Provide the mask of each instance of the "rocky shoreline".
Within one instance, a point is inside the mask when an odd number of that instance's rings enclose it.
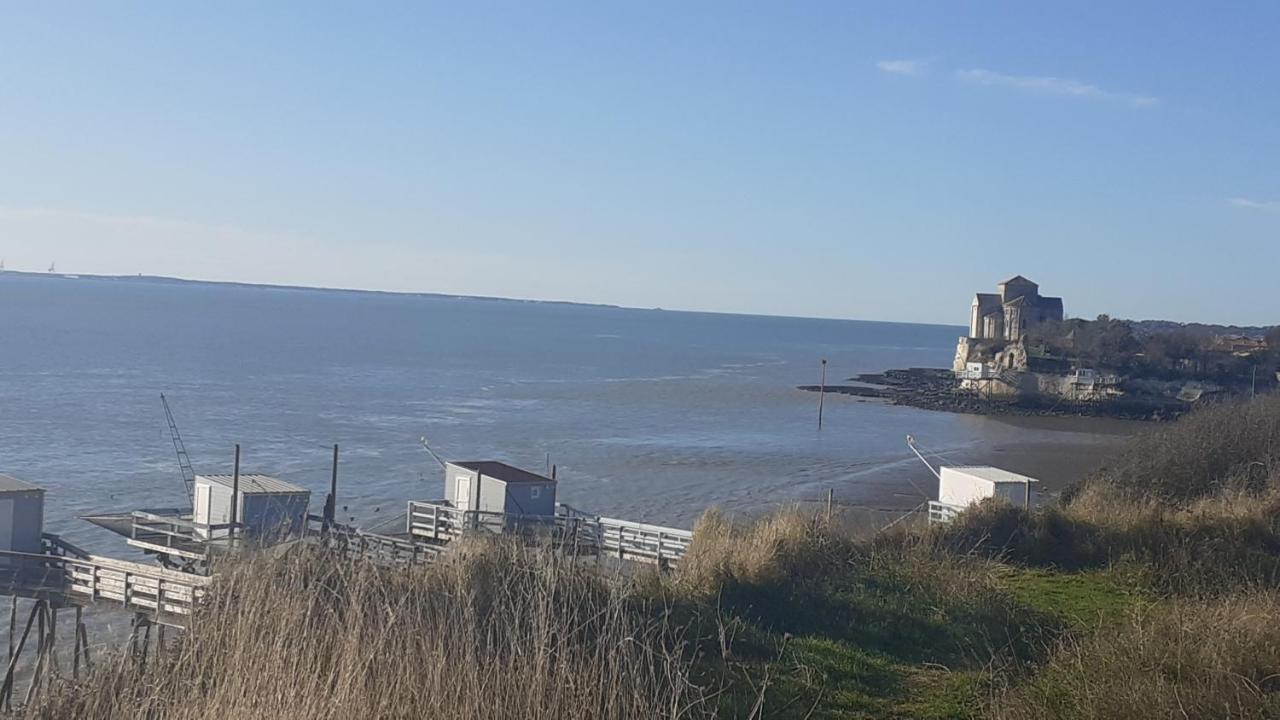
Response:
[[[970,391],[961,390],[953,372],[949,369],[933,368],[908,368],[855,376],[846,382],[855,384],[827,385],[825,392],[931,410],[984,415],[1050,416],[1071,417],[1101,417],[1130,420],[1164,421],[1174,419],[1187,409],[1186,405],[1161,399],[1126,398],[1099,402],[1071,402],[1057,398],[1023,397],[1012,399],[994,399],[981,397]],[[816,385],[802,385],[799,390],[818,392],[821,388]]]

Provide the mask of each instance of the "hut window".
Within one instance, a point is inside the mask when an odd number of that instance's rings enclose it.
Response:
[[[535,486],[537,485],[531,487],[530,496],[533,499],[539,499],[541,494],[541,486]]]

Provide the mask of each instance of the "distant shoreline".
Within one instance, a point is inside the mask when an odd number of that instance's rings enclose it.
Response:
[[[540,299],[419,291],[387,290],[232,281],[195,279],[156,275],[110,275],[64,272],[45,272],[7,269],[0,272],[0,281],[9,276],[56,281],[96,280],[127,283],[162,285],[211,286],[290,291],[301,291],[348,294],[365,294],[395,297],[478,301],[620,310],[644,312],[662,312],[725,316],[773,318],[816,321],[827,321],[887,325],[909,325],[925,327],[950,328],[963,332],[963,326],[947,323],[788,315],[656,307],[646,307],[567,300]]]
[[[571,301],[526,299],[478,295],[465,295],[419,291],[404,291],[263,283],[216,280],[205,280],[152,275],[103,275],[93,274],[5,270],[0,273],[0,279],[10,276],[38,279],[75,281],[80,280],[96,280],[158,285],[212,286],[273,290],[318,292],[344,294],[368,294],[399,297],[416,297],[453,300],[472,300],[622,309],[629,309],[617,305]]]

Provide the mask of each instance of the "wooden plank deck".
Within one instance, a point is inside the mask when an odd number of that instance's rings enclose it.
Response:
[[[625,560],[674,565],[683,557],[692,539],[691,531],[591,515],[563,505],[555,516],[535,516],[477,511],[463,511],[441,502],[409,501],[407,510],[406,531],[412,538],[437,542],[448,542],[468,532],[548,532],[559,545],[574,547],[580,551],[605,554]]]
[[[0,592],[14,596],[48,600],[55,606],[107,603],[148,615],[154,623],[184,628],[212,578],[167,570],[150,565],[99,556],[78,557],[0,551]]]

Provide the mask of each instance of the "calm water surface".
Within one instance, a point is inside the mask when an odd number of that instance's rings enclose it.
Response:
[[[164,391],[170,399],[197,472],[230,472],[233,443],[243,445],[242,471],[272,474],[313,489],[316,507],[327,488],[330,446],[342,445],[341,495],[347,516],[367,525],[402,511],[406,500],[440,497],[443,479],[417,442],[425,434],[440,453],[455,459],[500,459],[540,471],[549,457],[559,468],[561,500],[596,512],[685,526],[709,504],[744,511],[822,495],[832,486],[842,501],[902,505],[919,501],[913,484],[929,488],[929,474],[904,448],[907,433],[954,461],[992,460],[1007,451],[1019,470],[1071,476],[1116,440],[1116,429],[1090,423],[1040,426],[827,397],[825,430],[815,431],[816,396],[793,387],[816,381],[819,357],[829,358],[829,379],[894,367],[949,365],[959,327],[670,312],[467,299],[8,275],[0,276],[0,470],[48,488],[47,527],[78,541],[111,544],[111,537],[74,517],[92,511],[182,504],[182,486],[159,399]]]

